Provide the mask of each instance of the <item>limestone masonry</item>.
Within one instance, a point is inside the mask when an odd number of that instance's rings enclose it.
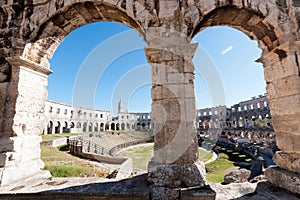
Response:
[[[151,199],[183,199],[185,194],[182,189],[192,187],[202,187],[206,185],[204,165],[198,158],[198,145],[194,121],[196,117],[194,86],[194,67],[192,59],[198,44],[191,44],[191,39],[205,28],[218,25],[230,26],[241,31],[257,42],[262,54],[258,61],[263,63],[273,127],[276,133],[276,142],[281,151],[275,160],[278,167],[269,169],[266,174],[268,180],[275,185],[299,194],[300,170],[300,64],[300,0],[118,0],[23,0],[0,0],[0,111],[0,185],[6,185],[37,173],[42,173],[43,163],[40,158],[40,144],[45,119],[44,112],[47,93],[48,76],[51,72],[49,61],[56,49],[67,34],[79,27],[97,21],[110,21],[122,23],[137,31],[146,42],[145,53],[152,70],[152,108],[151,112],[154,136],[154,156],[149,164],[148,179]],[[189,199],[197,199],[190,194]],[[214,199],[213,195],[206,199]]]

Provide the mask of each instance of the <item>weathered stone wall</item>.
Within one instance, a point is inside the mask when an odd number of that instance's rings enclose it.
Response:
[[[299,3],[295,0],[278,0],[274,1],[248,0],[143,0],[124,0],[120,1],[110,0],[99,1],[71,0],[51,0],[47,1],[39,0],[0,0],[0,102],[0,130],[1,142],[5,148],[0,151],[2,165],[0,169],[1,185],[13,180],[37,171],[42,165],[37,164],[30,168],[21,158],[16,159],[13,167],[9,167],[13,157],[6,159],[6,155],[18,152],[24,152],[24,157],[31,149],[25,145],[19,145],[18,141],[30,144],[30,141],[37,141],[42,130],[43,112],[43,107],[47,94],[46,88],[49,64],[48,59],[52,57],[55,50],[65,36],[78,27],[96,21],[113,21],[122,23],[136,30],[146,41],[150,46],[145,48],[147,58],[152,68],[153,84],[152,93],[153,102],[152,111],[155,133],[155,155],[149,172],[152,185],[152,192],[153,198],[159,197],[178,198],[180,193],[175,188],[183,185],[187,186],[204,185],[205,178],[203,172],[203,167],[197,162],[196,134],[193,125],[195,114],[194,79],[192,57],[196,46],[189,44],[191,39],[200,31],[207,27],[218,25],[225,25],[239,29],[250,37],[258,41],[260,48],[264,51],[260,60],[264,63],[264,69],[267,88],[274,128],[278,135],[277,142],[279,146],[288,156],[299,160],[300,134],[299,118],[300,114],[299,45]],[[296,172],[295,168],[287,168],[278,160],[279,167]],[[166,176],[163,182],[156,178],[160,175]],[[173,138],[178,138],[179,143],[172,143]],[[39,145],[35,142],[32,148],[38,149]],[[182,154],[178,147],[186,147]],[[159,151],[161,147],[166,147],[167,151]],[[33,160],[40,162],[37,154]],[[12,174],[18,169],[19,174]],[[156,164],[167,164],[162,167]],[[15,178],[5,179],[5,176]],[[195,179],[196,175],[201,178]],[[174,157],[174,152],[178,159]]]
[[[260,96],[257,98],[254,97],[250,100],[244,101],[234,105],[229,108],[225,106],[220,106],[211,108],[201,109],[197,110],[198,115],[196,120],[197,124],[197,128],[201,131],[202,130],[224,129],[249,130],[260,130],[264,131],[266,130],[273,131],[272,120],[269,106],[269,102],[266,96]]]

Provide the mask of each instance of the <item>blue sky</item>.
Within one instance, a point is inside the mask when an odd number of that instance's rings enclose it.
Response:
[[[49,76],[48,99],[62,103],[73,104],[104,110],[108,110],[116,114],[118,99],[123,98],[127,110],[131,112],[149,112],[151,107],[151,80],[150,67],[147,63],[143,49],[146,44],[138,34],[127,27],[116,23],[101,22],[90,24],[77,29],[68,35],[60,45],[50,61],[51,69],[54,73]],[[261,52],[256,41],[252,41],[243,33],[234,29],[226,27],[214,27],[203,30],[192,40],[199,43],[194,59],[195,67],[195,89],[197,108],[203,108],[225,104],[229,106],[242,100],[246,100],[256,95],[265,93],[265,84],[262,65],[254,62],[260,57]]]

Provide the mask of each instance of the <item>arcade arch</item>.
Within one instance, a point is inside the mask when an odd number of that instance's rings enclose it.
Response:
[[[150,46],[144,48],[147,58],[153,69],[152,108],[152,114],[155,128],[161,120],[160,110],[157,105],[163,107],[170,116],[174,117],[172,122],[168,121],[163,124],[164,128],[154,135],[155,151],[153,160],[162,170],[152,171],[148,178],[154,186],[158,184],[156,177],[166,181],[164,187],[170,189],[175,187],[167,184],[178,182],[178,187],[183,185],[192,186],[204,186],[204,180],[200,171],[196,171],[197,175],[184,180],[185,174],[164,177],[160,177],[159,171],[164,171],[162,166],[174,167],[184,174],[187,165],[191,169],[197,170],[197,156],[196,142],[188,143],[182,143],[183,152],[179,156],[163,154],[160,150],[164,147],[169,148],[166,152],[172,152],[176,147],[170,142],[175,136],[165,132],[173,124],[172,130],[184,132],[185,136],[175,135],[182,139],[188,136],[192,137],[183,141],[196,141],[196,136],[187,124],[193,124],[196,113],[192,113],[195,107],[194,96],[193,92],[187,92],[177,99],[174,95],[158,92],[166,88],[170,80],[164,79],[162,85],[157,78],[162,72],[157,68],[157,64],[163,64],[168,66],[167,70],[179,65],[178,75],[184,76],[193,87],[193,66],[190,61],[197,46],[189,44],[191,38],[204,28],[216,25],[225,25],[239,29],[250,37],[258,41],[260,47],[263,51],[260,61],[264,63],[264,71],[274,128],[277,132],[276,141],[285,156],[278,155],[277,163],[280,168],[293,172],[300,173],[300,168],[290,164],[285,164],[282,160],[289,162],[294,158],[299,160],[300,151],[299,128],[300,89],[299,70],[300,44],[298,4],[288,1],[217,1],[213,0],[187,1],[179,4],[178,1],[152,1],[147,4],[140,4],[138,0],[130,4],[125,1],[82,1],[72,0],[54,5],[52,0],[42,4],[23,4],[18,7],[18,12],[14,12],[15,5],[6,5],[11,13],[3,13],[7,15],[1,19],[8,25],[14,25],[4,30],[5,38],[13,34],[17,39],[7,42],[6,47],[1,49],[3,53],[1,65],[5,70],[1,70],[1,123],[1,141],[17,142],[16,144],[4,145],[5,149],[0,153],[5,155],[9,152],[19,153],[27,150],[16,146],[22,142],[26,143],[36,137],[32,144],[31,150],[38,152],[39,144],[39,139],[43,125],[42,112],[46,96],[47,75],[51,73],[48,60],[62,40],[68,33],[82,25],[96,21],[114,21],[122,23],[132,28],[145,38]],[[12,162],[4,161],[1,179],[1,184],[8,184],[22,177],[14,177],[11,173],[10,167],[19,168],[19,173],[26,177],[38,172],[43,166],[39,156],[31,157],[30,164],[32,169],[28,170],[28,161],[25,155],[14,162],[16,166],[11,166]],[[180,80],[175,79],[176,87],[189,91]],[[191,117],[185,116],[185,122],[181,122],[181,115],[191,111]],[[171,113],[180,107],[182,112],[176,116]],[[37,10],[42,10],[48,14],[42,17]],[[164,30],[160,30],[147,29],[151,27],[160,27]],[[154,198],[159,194],[152,190]],[[173,59],[171,64],[168,59],[171,55]],[[87,129],[87,123],[83,123],[83,128]],[[24,119],[24,112],[30,117]],[[181,35],[175,32],[180,29]],[[185,105],[184,109],[177,105]],[[186,128],[181,129],[184,123]],[[268,180],[273,181],[270,175]]]

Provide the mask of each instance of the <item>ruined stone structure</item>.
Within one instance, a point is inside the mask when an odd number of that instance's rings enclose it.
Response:
[[[43,134],[68,133],[96,132],[111,130],[129,130],[146,131],[150,131],[151,127],[151,117],[150,113],[133,113],[125,112],[119,109],[118,115],[116,117],[112,117],[109,111],[89,109],[87,108],[77,108],[70,105],[60,103],[47,100],[45,104],[44,115],[45,115],[44,126]]]
[[[273,131],[272,119],[270,111],[269,102],[266,95],[261,95],[258,97],[254,97],[250,100],[244,101],[234,105],[229,108],[225,106],[220,106],[211,108],[201,109],[197,110],[197,126],[198,130],[202,131],[210,129],[211,130],[219,129],[222,130],[238,130],[269,131]]]
[[[252,143],[266,145],[270,145],[276,147],[275,138],[275,133],[273,129],[272,120],[269,105],[269,101],[266,95],[260,95],[257,97],[252,97],[252,99],[240,102],[228,108],[225,106],[220,106],[202,109],[197,110],[197,115],[196,124],[201,144],[203,139],[205,142],[204,148],[213,148],[216,143],[223,140],[225,143],[229,143],[229,138],[234,146],[238,143]]]
[[[152,114],[154,126],[155,153],[149,168],[148,179],[150,184],[151,198],[158,199],[174,199],[185,193],[180,191],[180,187],[205,186],[205,170],[198,157],[196,132],[194,126],[194,120],[196,116],[194,88],[194,68],[192,60],[197,44],[190,44],[191,39],[202,30],[208,27],[219,25],[229,26],[239,30],[258,42],[262,52],[260,60],[264,65],[264,71],[274,128],[277,134],[277,143],[282,152],[274,158],[279,168],[270,169],[266,177],[274,184],[299,193],[299,185],[300,161],[300,79],[299,74],[300,40],[300,4],[298,0],[144,0],[58,0],[24,0],[0,0],[0,21],[1,26],[0,39],[0,106],[1,110],[0,123],[0,169],[1,185],[38,173],[43,167],[39,152],[40,135],[43,129],[44,105],[47,98],[47,76],[51,73],[48,60],[66,35],[80,26],[97,21],[112,21],[124,24],[137,31],[146,42],[145,53],[152,69]]]

